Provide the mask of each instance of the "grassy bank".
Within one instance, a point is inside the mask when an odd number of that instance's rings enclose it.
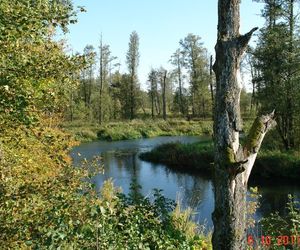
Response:
[[[155,163],[162,163],[182,171],[199,171],[211,173],[213,160],[213,143],[208,141],[207,141],[190,144],[170,143],[161,145],[153,149],[152,151],[143,153],[140,156],[141,159]],[[292,179],[296,180],[300,179],[300,152],[293,151],[289,152],[284,152],[273,150],[266,150],[262,149],[257,158],[252,174],[253,175],[265,178],[273,178]]]
[[[151,151],[140,154],[140,158],[143,160],[148,161],[155,163],[162,163],[174,168],[181,170],[187,170],[189,171],[198,170],[209,173],[211,172],[213,160],[213,145],[211,141],[203,141],[205,142],[200,142],[188,144],[174,143],[169,143],[160,145],[152,150]]]
[[[90,141],[98,139],[112,141],[145,138],[149,138],[159,136],[189,135],[212,134],[212,121],[190,121],[175,119],[166,121],[162,120],[154,120],[150,119],[148,120],[136,120],[130,121],[112,122],[101,125],[94,123],[86,123],[81,121],[71,122],[67,122],[63,124],[63,128],[70,133],[74,135],[77,140],[82,141]]]

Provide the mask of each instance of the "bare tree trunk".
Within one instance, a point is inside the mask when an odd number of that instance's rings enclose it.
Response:
[[[192,91],[191,96],[192,100],[191,98],[192,104],[192,117],[195,117],[195,112],[196,114],[195,109],[195,93],[196,92]]]
[[[99,124],[102,124],[102,103],[103,105],[102,101],[103,87],[103,77],[104,79],[103,72],[103,47],[102,40],[102,36],[101,34],[100,47],[100,69],[99,67],[100,75],[99,74],[100,81],[99,98]]]
[[[291,66],[290,66],[288,70],[289,79],[287,85],[287,119],[288,127],[287,125],[288,131],[288,139],[289,149],[294,147],[294,113],[294,106],[293,97],[294,93],[293,82],[293,75],[291,71]],[[289,3],[289,38],[290,42],[289,47],[290,57],[295,53],[294,50],[294,28],[295,24],[294,9],[295,0],[290,0]],[[292,58],[290,64],[291,65],[293,64]]]
[[[214,104],[214,100],[213,85],[213,56],[210,56],[210,88],[211,96],[212,104]]]
[[[157,83],[156,84],[156,79],[154,71],[152,71],[149,78],[151,86],[150,84],[150,86],[151,104],[151,116],[153,120],[154,118],[154,110],[155,94],[155,86]]]
[[[161,105],[160,98],[158,90],[156,90],[156,110],[158,115],[160,116],[161,112]]]
[[[167,71],[165,70],[163,74],[162,84],[163,84],[162,94],[163,108],[163,119],[165,120],[167,119],[166,106],[166,83]]]
[[[184,115],[184,111],[182,94],[182,83],[181,68],[180,63],[178,58],[178,75],[179,91],[179,99],[180,111],[182,115]]]
[[[242,89],[240,75],[240,60],[253,33],[257,28],[252,29],[250,32],[242,36],[239,33],[239,22],[240,18],[239,9],[240,0],[218,0],[218,35],[216,47],[216,60],[213,68],[216,75],[216,102],[214,120],[215,165],[214,166],[214,183],[215,209],[212,216],[214,227],[214,231],[212,241],[214,250],[235,250],[246,249],[246,200],[247,184],[256,156],[266,132],[276,124],[273,120],[274,113],[264,116],[258,117],[253,124],[247,139],[245,145],[240,145],[239,140],[239,132],[241,131],[240,116],[240,93]]]
[[[130,120],[133,120],[134,118],[134,80],[135,72],[133,68],[132,71],[131,79],[130,88]]]
[[[252,90],[251,101],[250,112],[252,115],[253,108],[254,110],[256,96],[255,91],[255,80],[254,78],[256,77],[254,72],[255,70],[253,65],[252,64],[251,59],[249,60],[250,70],[252,81],[251,80],[252,84]]]

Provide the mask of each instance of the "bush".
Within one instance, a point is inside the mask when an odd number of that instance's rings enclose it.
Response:
[[[89,180],[96,173],[101,172],[101,159],[96,159],[91,168],[91,162],[84,162],[82,168],[73,168],[67,153],[69,148],[75,144],[70,142],[70,136],[62,132],[56,127],[41,126],[34,128],[21,127],[17,129],[7,129],[1,140],[1,161],[0,168],[1,172],[0,199],[0,245],[10,249],[150,249],[199,249],[200,242],[197,236],[191,237],[174,225],[171,216],[171,212],[174,207],[174,202],[164,197],[159,189],[154,191],[153,199],[143,197],[139,192],[139,186],[132,185],[131,192],[127,197],[116,189],[111,181],[106,181],[98,194]]]
[[[298,249],[299,244],[298,240],[300,228],[300,215],[299,202],[294,199],[290,194],[289,197],[289,201],[286,206],[286,215],[281,215],[277,212],[273,213],[269,216],[261,220],[262,229],[263,235],[271,236],[272,241],[271,244],[274,247],[271,249]],[[291,244],[293,236],[295,244]],[[287,236],[287,239],[283,239],[282,235],[283,236]]]

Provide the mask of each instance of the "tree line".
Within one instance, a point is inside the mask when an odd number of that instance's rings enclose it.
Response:
[[[251,108],[259,112],[265,112],[275,108],[276,119],[278,124],[276,127],[277,133],[277,139],[286,150],[299,148],[300,142],[300,60],[299,11],[299,1],[295,0],[257,0],[255,1],[264,3],[264,7],[261,13],[265,20],[265,24],[258,34],[257,45],[255,48],[249,46],[247,56],[248,68],[251,74],[253,87]]]
[[[210,62],[207,53],[199,36],[192,34],[188,34],[185,38],[180,40],[178,49],[170,57],[169,61],[174,68],[169,71],[162,67],[152,68],[148,74],[147,79],[147,90],[143,90],[140,85],[138,78],[138,70],[140,53],[139,50],[139,36],[134,30],[130,35],[126,57],[127,72],[123,74],[120,70],[120,63],[117,62],[117,57],[112,55],[109,44],[104,44],[101,37],[98,50],[90,45],[85,46],[83,54],[87,63],[85,68],[81,72],[75,76],[80,82],[79,86],[71,92],[69,107],[66,117],[70,120],[79,119],[86,119],[101,124],[112,120],[133,119],[139,117],[159,117],[166,120],[168,115],[185,117],[187,119],[199,117],[206,118],[211,117],[213,89],[212,84],[214,80],[210,68]]]
[[[142,89],[138,78],[139,52],[139,35],[134,31],[130,35],[126,57],[127,72],[121,72],[117,57],[113,55],[109,45],[101,40],[97,49],[87,44],[83,54],[87,65],[81,72],[73,76],[81,83],[76,87],[71,92],[66,118],[70,120],[82,119],[101,124],[110,121],[139,118],[156,118],[181,117],[187,119],[210,119],[213,115],[215,88],[215,78],[212,68],[214,57],[210,57],[199,36],[193,34],[189,34],[179,41],[178,49],[170,56],[169,62],[172,66],[171,71],[163,67],[152,68],[147,75],[147,90]],[[276,133],[272,132],[276,147],[282,147],[286,149],[294,149],[300,144],[299,85],[299,35],[298,0],[255,0],[264,4],[261,14],[265,20],[265,24],[257,34],[256,46],[249,46],[240,66],[251,78],[252,92],[248,93],[245,88],[242,89],[240,102],[242,115],[245,118],[254,116],[274,108],[278,124]]]

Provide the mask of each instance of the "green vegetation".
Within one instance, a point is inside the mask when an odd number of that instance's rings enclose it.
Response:
[[[264,7],[262,10],[262,15],[266,21],[264,27],[260,30],[256,47],[249,50],[249,65],[251,69],[253,89],[252,102],[252,108],[260,112],[269,112],[276,109],[277,131],[278,135],[280,135],[279,140],[286,150],[297,149],[300,144],[300,131],[299,86],[300,88],[299,80],[300,76],[299,71],[299,55],[300,51],[299,42],[299,11],[296,0],[275,0],[271,2],[266,0],[255,0],[264,3]]]
[[[213,76],[209,74],[206,52],[198,36],[190,34],[180,41],[180,47],[171,59],[174,69],[168,72],[163,68],[151,70],[149,91],[140,89],[137,77],[139,37],[135,31],[131,34],[127,58],[128,74],[120,72],[108,45],[101,43],[99,59],[93,46],[87,46],[82,54],[69,55],[65,53],[66,43],[54,39],[57,28],[66,33],[69,25],[77,22],[76,13],[84,10],[81,6],[75,11],[71,0],[58,1],[46,0],[33,1],[23,0],[0,0],[0,242],[0,246],[10,249],[205,249],[211,249],[210,237],[200,233],[198,228],[190,219],[193,212],[189,209],[182,211],[179,204],[175,204],[161,195],[160,190],[155,190],[153,200],[142,197],[137,191],[138,187],[132,187],[132,193],[127,196],[120,193],[108,180],[101,190],[95,190],[88,180],[93,174],[90,168],[72,168],[68,151],[75,145],[72,136],[81,141],[101,139],[114,140],[145,138],[163,135],[212,135],[212,122],[206,119],[211,118],[213,87],[209,90],[208,86],[213,83]],[[258,95],[253,94],[250,108],[250,94],[243,91],[241,102],[243,115],[250,115],[272,108],[278,109],[279,135],[272,142],[276,150],[261,152],[254,172],[265,177],[286,177],[299,179],[299,152],[289,150],[299,144],[299,106],[295,104],[299,97],[299,74],[296,52],[295,40],[278,42],[271,40],[282,35],[288,39],[286,30],[289,25],[278,26],[274,25],[262,32],[260,46],[255,53],[257,74],[254,82],[254,90],[259,89]],[[210,172],[213,160],[213,149],[211,141],[188,145],[174,144],[163,145],[140,157],[174,166],[206,171]],[[289,203],[289,223],[281,233],[291,234],[299,221],[299,211]],[[282,219],[275,214],[271,220],[266,220],[266,232],[274,228]],[[278,57],[285,60],[285,53],[290,55],[285,61],[278,61],[277,52],[275,45],[285,49]],[[289,151],[283,153],[278,150],[281,142]],[[102,162],[94,162],[95,171]],[[291,12],[291,3],[284,8]],[[275,21],[286,19],[279,15]],[[263,109],[256,110],[251,106],[259,107]],[[283,74],[291,77],[280,78]],[[95,69],[95,65],[99,65],[101,69]],[[286,47],[282,43],[292,45]]]
[[[212,171],[213,155],[213,145],[211,141],[207,141],[205,142],[199,142],[190,144],[172,143],[163,144],[155,148],[149,152],[141,153],[139,157],[143,160],[150,161],[156,163],[162,163],[175,168],[185,171],[187,170],[198,171],[198,170],[210,173]]]
[[[88,90],[92,85],[87,75],[91,75],[91,64],[93,60],[93,48],[86,48],[84,57],[78,55],[70,57],[63,52],[64,44],[53,41],[52,37],[58,24],[65,32],[68,24],[76,22],[76,17],[71,2],[60,3],[46,0],[29,3],[25,1],[4,1],[0,2],[1,37],[0,44],[1,67],[0,76],[1,99],[0,106],[1,113],[0,162],[1,178],[0,193],[0,245],[13,249],[52,249],[56,248],[91,249],[130,249],[135,248],[148,249],[201,249],[210,245],[204,236],[199,236],[196,225],[189,221],[186,213],[176,210],[176,215],[171,213],[174,206],[157,191],[154,195],[154,202],[147,199],[121,195],[110,182],[104,184],[99,197],[93,186],[81,180],[90,178],[92,173],[85,168],[75,169],[71,166],[68,150],[75,145],[69,134],[61,131],[63,114],[70,110],[72,118],[84,114],[92,102]],[[200,124],[182,121],[165,122],[133,121],[129,123],[112,123],[100,126],[81,124],[79,130],[76,124],[68,124],[69,131],[80,138],[90,139],[103,138],[112,140],[176,134],[194,134],[211,132],[211,122]],[[85,103],[76,110],[73,104],[74,96],[79,71],[84,72],[83,85],[85,92]],[[183,229],[183,223],[177,224],[182,216],[188,225]]]
[[[274,177],[280,179],[288,179],[299,180],[300,176],[300,156],[299,151],[295,151],[289,150],[291,151],[269,150],[262,150],[259,154],[253,170],[252,174],[255,175],[267,178],[272,178]]]
[[[65,122],[62,127],[69,132],[75,135],[76,139],[83,141],[88,141],[98,139],[107,140],[111,141],[133,139],[144,138],[148,138],[158,136],[187,135],[208,135],[212,134],[212,121],[193,121],[179,120],[173,119],[168,121],[160,120],[155,120],[150,119],[146,120],[134,120],[126,122],[111,122],[106,124],[100,125],[92,123],[90,124],[79,122]]]
[[[162,163],[183,171],[199,171],[211,173],[214,159],[213,144],[211,141],[203,141],[190,144],[170,143],[161,145],[148,152],[140,153],[140,159],[156,163]],[[300,176],[300,159],[298,151],[290,151],[286,152],[272,150],[262,149],[259,154],[252,172],[252,175],[267,178],[272,178],[274,177],[284,179],[290,179],[299,180]]]
[[[65,113],[65,119],[71,122],[81,120],[94,123],[95,122],[101,124],[123,120],[132,120],[140,117],[147,118],[162,118],[166,120],[170,117],[175,117],[187,119],[202,118],[204,119],[211,118],[213,89],[212,85],[210,92],[207,84],[212,81],[212,76],[209,75],[207,52],[203,45],[199,36],[193,34],[189,34],[179,42],[179,48],[171,58],[171,62],[174,68],[168,71],[164,67],[156,68],[152,68],[148,76],[148,90],[141,89],[138,79],[138,69],[140,53],[139,50],[139,36],[134,30],[130,35],[126,59],[127,73],[120,72],[120,63],[116,63],[117,57],[112,55],[109,45],[100,40],[100,50],[98,55],[93,46],[87,45],[84,50],[84,54],[88,64],[75,76],[80,80],[80,84],[71,90],[68,106]]]
[[[74,168],[68,155],[69,150],[76,144],[70,134],[62,131],[63,116],[70,107],[69,99],[78,83],[77,74],[84,69],[88,69],[91,60],[89,52],[84,56],[69,56],[64,53],[64,46],[62,42],[56,42],[52,37],[58,25],[66,32],[68,23],[76,23],[76,14],[70,1],[53,1],[1,0],[0,5],[0,165],[0,246],[6,249],[199,249],[211,245],[197,231],[195,224],[189,222],[190,229],[183,229],[173,221],[181,217],[181,213],[172,216],[173,203],[163,197],[159,191],[154,191],[153,201],[138,195],[123,196],[108,180],[98,192],[91,183],[90,177],[101,171],[99,159],[95,159],[92,169],[89,163],[83,164],[82,168]],[[94,137],[88,128],[81,135],[87,138]],[[91,132],[97,133],[98,129]]]
[[[299,203],[296,198],[289,195],[289,200],[286,206],[286,213],[283,215],[281,215],[277,212],[271,214],[267,217],[262,219],[261,222],[263,235],[270,236],[270,245],[273,245],[272,249],[276,250],[283,249],[287,248],[282,246],[287,246],[291,249],[299,249],[299,240],[300,220],[300,216]]]

